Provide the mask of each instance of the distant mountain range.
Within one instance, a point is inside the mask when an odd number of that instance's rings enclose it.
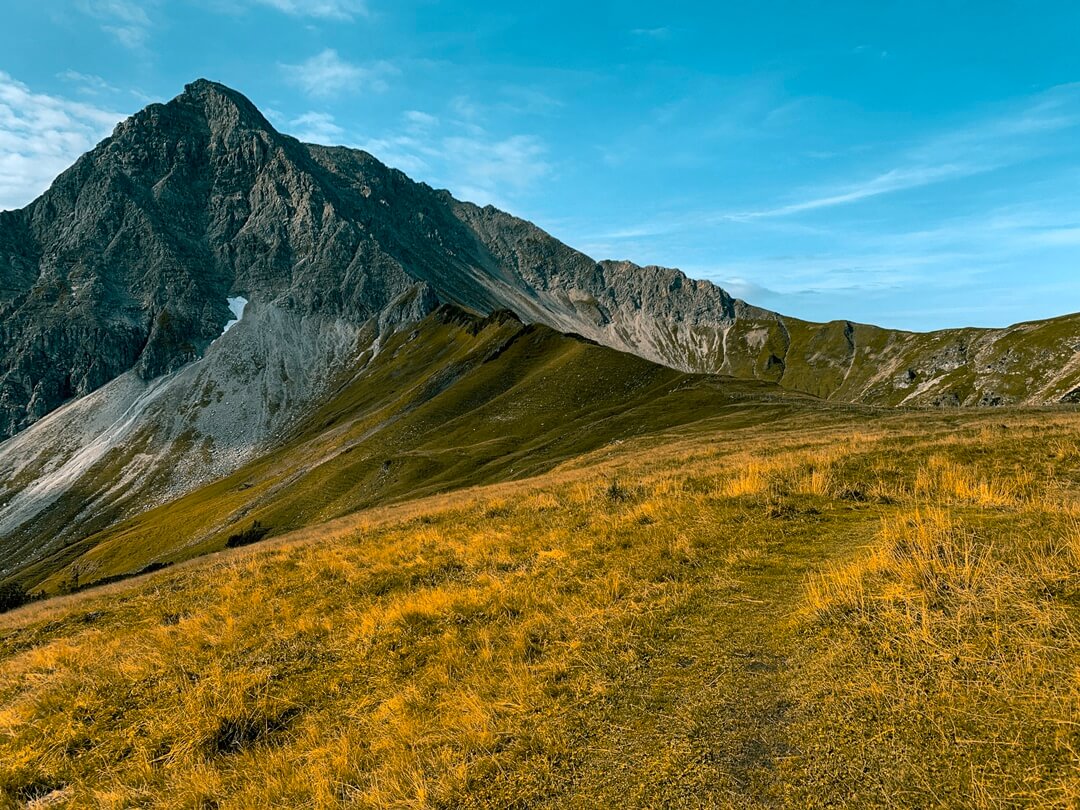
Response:
[[[127,120],[24,210],[0,212],[0,437],[0,559],[0,576],[56,589],[77,570],[83,583],[220,547],[258,515],[274,532],[394,497],[533,471],[628,434],[726,414],[749,399],[776,408],[822,407],[815,399],[861,407],[1043,404],[1080,401],[1080,315],[995,330],[963,329],[917,334],[846,322],[812,324],[753,306],[676,270],[588,258],[529,223],[490,207],[480,208],[406,177],[363,151],[305,144],[277,132],[245,97],[224,86],[200,79],[169,103],[152,105]]]

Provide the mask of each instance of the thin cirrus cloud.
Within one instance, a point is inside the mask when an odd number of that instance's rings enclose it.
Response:
[[[360,17],[365,17],[369,15],[367,4],[361,0],[251,0],[253,4],[272,8],[292,16],[347,21]]]
[[[388,79],[399,72],[394,66],[384,60],[363,64],[356,64],[341,58],[336,50],[328,48],[299,64],[282,64],[280,67],[287,82],[303,91],[306,95],[317,98],[328,98],[346,93],[369,92],[384,92],[389,88]]]
[[[400,127],[395,131],[367,139],[350,138],[346,130],[330,113],[310,111],[287,123],[293,135],[303,140],[319,143],[340,143],[367,151],[385,163],[408,173],[416,179],[450,189],[456,196],[476,203],[512,207],[510,200],[526,194],[552,171],[546,144],[536,136],[521,134],[500,137],[492,135],[474,122],[448,121],[425,111],[409,110],[402,114]]]
[[[816,321],[851,317],[895,327],[924,329],[959,323],[1000,326],[1025,317],[1048,317],[1071,305],[1054,298],[1075,275],[1075,252],[1080,243],[1080,209],[1073,192],[1080,175],[1075,169],[1076,135],[1080,127],[1080,85],[1066,84],[984,109],[981,115],[964,116],[897,146],[847,151],[849,163],[835,157],[831,180],[814,166],[819,182],[788,190],[783,183],[760,188],[757,205],[694,208],[670,203],[646,221],[618,223],[571,237],[575,244],[596,255],[626,255],[678,265],[692,275],[708,278],[753,302]],[[939,306],[915,310],[904,301],[939,301]],[[926,188],[915,207],[901,195]],[[1009,284],[1019,271],[1025,283]],[[701,233],[713,234],[708,240],[694,241]]]
[[[17,208],[27,204],[45,190],[56,176],[65,169],[79,156],[105,137],[125,115],[85,103],[33,92],[26,85],[0,71],[0,210]]]
[[[924,186],[935,183],[980,173],[995,168],[992,164],[987,165],[956,163],[947,163],[942,165],[909,167],[892,169],[859,183],[831,190],[821,196],[815,196],[798,202],[757,211],[727,214],[725,218],[740,221],[762,218],[779,217],[852,203],[869,198]]]
[[[289,121],[289,125],[293,135],[301,141],[323,145],[335,145],[345,136],[345,131],[341,126],[337,125],[333,116],[327,113],[311,111]]]
[[[87,74],[69,69],[57,74],[57,78],[65,82],[73,84],[79,92],[86,95],[119,94],[121,90],[100,76],[93,74]]]
[[[515,135],[504,139],[492,139],[474,136],[455,136],[442,139],[442,152],[449,160],[454,191],[460,196],[475,202],[510,207],[502,198],[502,193],[523,194],[551,171],[551,166],[545,159],[546,147],[538,138],[528,135]]]
[[[101,30],[109,34],[122,45],[129,49],[138,51],[145,48],[152,24],[147,8],[155,5],[155,0],[147,2],[135,2],[131,0],[79,0],[77,7],[85,14],[98,21]]]
[[[749,209],[682,212],[666,217],[655,217],[646,223],[624,225],[587,238],[604,242],[666,235],[691,229],[728,223],[744,224],[788,221],[791,228],[797,228],[798,215],[845,206],[901,192],[985,174],[1036,159],[1062,147],[1061,142],[1053,139],[1080,125],[1080,84],[1066,84],[1044,91],[1009,109],[929,136],[890,156],[888,160],[892,165],[864,178],[804,188],[799,196]]]
[[[1080,84],[1068,84],[1051,88],[1031,98],[1017,110],[1009,111],[934,136],[910,149],[898,158],[903,165],[875,176],[866,181],[837,189],[797,202],[743,215],[747,218],[783,216],[846,204],[869,198],[984,173],[1019,163],[1044,153],[1047,148],[1037,139],[1080,125]]]

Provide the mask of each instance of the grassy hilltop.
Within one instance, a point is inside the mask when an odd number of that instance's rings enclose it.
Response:
[[[0,795],[7,806],[316,807],[1075,807],[1080,800],[1080,420],[1074,410],[867,414],[823,411],[734,426],[720,417],[627,439],[569,459],[539,476],[379,507],[119,584],[22,608],[0,617]]]

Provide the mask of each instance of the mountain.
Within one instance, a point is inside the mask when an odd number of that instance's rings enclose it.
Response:
[[[507,311],[518,321],[564,334],[648,361],[645,365],[624,364],[612,391],[662,366],[682,374],[713,374],[774,384],[754,391],[780,397],[780,389],[842,403],[877,406],[1048,403],[1080,399],[1080,315],[997,330],[964,329],[917,335],[846,322],[812,324],[755,307],[676,270],[588,258],[525,221],[417,183],[363,151],[306,144],[277,132],[245,97],[221,85],[200,79],[168,104],[154,104],[128,119],[24,210],[0,212],[0,437],[0,551],[0,576],[52,559],[157,506],[162,507],[275,455],[298,476],[324,458],[296,440],[342,391],[374,385],[389,347],[415,332],[424,346],[449,307],[469,318]],[[156,548],[211,546],[236,526],[221,516],[178,538],[139,540]],[[443,487],[465,483],[500,465],[470,451],[458,472],[433,478]],[[339,504],[341,510],[409,493],[428,481],[418,474],[406,488],[377,488]],[[501,418],[478,393],[475,429],[485,432]],[[397,373],[442,380],[450,368],[416,358],[416,369]],[[406,397],[382,414],[373,438],[415,404]],[[421,445],[403,443],[394,452],[414,453]],[[585,410],[619,404],[601,397]],[[529,373],[529,363],[501,374]],[[622,434],[597,432],[595,443]],[[559,452],[537,455],[552,464]]]

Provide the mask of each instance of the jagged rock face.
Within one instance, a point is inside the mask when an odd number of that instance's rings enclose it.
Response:
[[[919,336],[845,322],[810,324],[748,305],[708,282],[691,280],[677,270],[591,260],[530,224],[490,207],[480,208],[410,179],[361,151],[308,145],[278,133],[244,97],[220,85],[198,80],[170,103],[152,105],[118,126],[114,134],[63,174],[43,196],[22,211],[0,212],[0,437],[13,435],[69,400],[84,396],[129,370],[147,382],[200,358],[231,316],[225,298],[236,295],[306,316],[341,320],[359,328],[409,293],[421,317],[442,301],[485,313],[506,307],[528,322],[539,322],[678,369],[761,379],[830,399],[888,405],[978,404],[1058,401],[1080,385],[1080,325],[1071,319],[994,331],[964,330]]]
[[[710,282],[691,280],[677,270],[653,266],[641,267],[626,261],[597,262],[551,238],[535,226],[490,207],[482,208],[466,203],[455,203],[454,212],[478,236],[499,269],[491,276],[504,282],[500,290],[527,291],[527,296],[503,293],[504,304],[523,312],[538,309],[532,317],[564,331],[577,332],[596,341],[684,371],[718,372],[724,361],[723,333],[740,317],[775,319],[776,315],[738,301]]]
[[[225,298],[234,292],[264,302],[363,324],[418,281],[387,255],[351,209],[345,217],[322,168],[298,141],[278,135],[247,100],[217,85],[199,81],[168,105],[153,105],[119,125],[111,137],[65,172],[45,195],[21,211],[0,214],[0,319],[4,348],[0,358],[0,436],[11,435],[69,399],[84,395],[131,368],[146,380],[171,371],[200,356],[230,317]]]

